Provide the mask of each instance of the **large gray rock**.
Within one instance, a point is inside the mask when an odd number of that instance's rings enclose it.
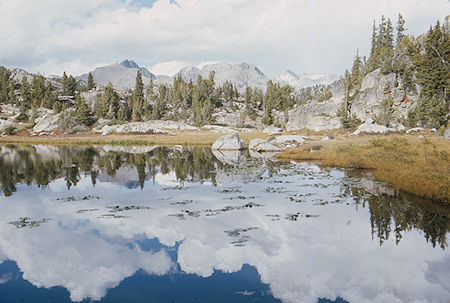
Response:
[[[400,78],[397,77],[395,73],[382,74],[381,69],[378,69],[365,76],[362,82],[360,90],[357,96],[352,102],[351,111],[351,115],[355,114],[357,118],[364,122],[368,122],[375,118],[382,111],[382,101],[387,98],[393,98],[393,107],[392,120],[405,119],[409,110],[416,106],[415,102],[418,98],[418,93],[410,93],[405,97],[403,85]]]
[[[262,132],[264,133],[271,134],[278,134],[282,132],[283,130],[280,128],[272,125],[270,126],[269,126],[265,128],[264,128]]]
[[[363,123],[352,133],[353,135],[366,134],[374,134],[376,133],[381,134],[385,134],[389,132],[394,132],[397,130],[394,128],[389,128],[385,126],[375,124],[367,123]]]
[[[304,143],[307,138],[306,136],[298,135],[282,135],[280,136],[276,136],[275,139],[276,141],[286,145],[292,144],[297,145]]]
[[[284,150],[285,148],[284,144],[283,144],[279,142],[273,137],[268,140],[256,139],[251,140],[249,145],[249,149],[253,151],[262,152],[280,152]]]
[[[341,128],[342,124],[340,119],[335,115],[342,103],[342,97],[336,96],[325,102],[312,102],[297,107],[289,111],[289,120],[286,125],[286,130],[291,131],[303,129],[309,129],[317,131]]]
[[[288,148],[292,148],[297,147],[305,141],[306,137],[298,135],[281,135],[283,136],[272,137],[267,140],[259,139],[254,139],[250,141],[249,148],[250,150],[260,152],[280,152]]]
[[[444,132],[443,137],[444,139],[449,140],[450,140],[450,129],[448,129]]]
[[[173,134],[169,131],[163,130],[155,127],[151,122],[133,122],[119,125],[107,125],[103,126],[100,130],[96,129],[97,131],[102,133],[102,135],[107,135],[113,133],[128,133],[151,134]]]
[[[213,150],[242,150],[247,148],[246,142],[240,138],[237,132],[233,132],[233,133],[219,137],[214,143],[211,148]]]
[[[53,115],[54,114],[45,114],[44,116],[40,117],[35,120],[35,125],[33,128],[33,132],[39,133],[40,132],[45,132],[52,131],[58,128],[58,124],[61,114],[61,113]]]

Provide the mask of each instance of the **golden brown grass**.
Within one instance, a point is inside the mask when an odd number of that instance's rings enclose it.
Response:
[[[425,138],[421,139],[416,136],[392,136],[386,137],[378,136],[355,137],[339,138],[333,142],[312,142],[300,148],[289,150],[280,155],[281,159],[302,160],[319,160],[324,166],[333,167],[342,167],[368,169],[372,172],[376,179],[390,183],[396,190],[412,193],[416,195],[448,203],[450,199],[450,142],[440,138]],[[320,146],[321,148],[314,152],[310,152],[312,146]]]
[[[116,134],[103,136],[98,134],[90,133],[80,133],[73,135],[41,136],[11,136],[0,138],[0,144],[40,144],[63,145],[95,145],[102,144],[125,145],[206,145],[212,145],[217,138],[224,134],[205,131],[180,131],[172,135],[158,135],[126,134],[122,135]],[[252,139],[257,138],[268,138],[268,135],[258,132],[243,132],[238,135],[248,142]]]

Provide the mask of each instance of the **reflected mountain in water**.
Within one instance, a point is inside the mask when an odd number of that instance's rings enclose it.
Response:
[[[69,291],[61,301],[91,299],[112,302],[114,298],[132,298],[135,302],[172,301],[272,302],[278,299],[283,302],[316,302],[324,298],[354,302],[432,301],[445,302],[450,296],[450,256],[447,249],[449,224],[448,208],[399,196],[359,171],[324,170],[313,164],[285,163],[262,158],[251,158],[246,154],[217,159],[208,148],[170,148],[156,147],[138,150],[109,147],[92,147],[2,146],[0,157],[1,182],[3,195],[0,199],[0,264],[0,297],[9,293],[10,302],[16,302],[37,287],[51,288],[60,285]],[[46,295],[40,292],[35,301],[45,301]],[[20,281],[23,295],[14,290]],[[152,297],[152,291],[161,295]]]

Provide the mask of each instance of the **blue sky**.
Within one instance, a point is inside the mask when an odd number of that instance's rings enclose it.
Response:
[[[30,71],[46,74],[60,74],[64,71],[76,75],[86,72],[100,66],[130,59],[158,74],[170,74],[187,65],[197,65],[204,62],[254,63],[270,77],[275,77],[289,68],[297,73],[330,73],[341,74],[350,67],[357,48],[363,56],[369,51],[372,22],[383,14],[396,21],[399,11],[404,15],[409,35],[423,33],[438,19],[443,20],[450,10],[450,1],[444,0],[275,0],[180,0],[176,2],[168,0],[42,0],[38,1],[20,0],[0,0],[0,41],[0,65],[25,68]]]

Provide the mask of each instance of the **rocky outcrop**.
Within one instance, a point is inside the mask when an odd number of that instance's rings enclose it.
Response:
[[[416,106],[420,90],[418,86],[416,92],[405,94],[405,90],[401,78],[394,73],[383,74],[380,68],[365,76],[358,91],[351,91],[350,95],[353,99],[351,103],[350,115],[354,115],[363,122],[369,124],[373,124],[384,110],[382,104],[384,99],[392,98],[392,106],[389,110],[390,114],[389,126],[400,130],[397,126],[398,122],[406,118],[409,111]],[[338,116],[337,118],[337,112],[342,105],[344,98],[344,92],[340,81],[335,81],[329,88],[333,95],[330,99],[323,102],[313,101],[309,103],[301,105],[289,111],[289,120],[286,125],[286,130],[290,131],[304,129],[309,129],[317,131],[343,127]],[[381,131],[380,127],[377,131]]]
[[[233,133],[219,137],[214,143],[211,148],[213,150],[243,150],[247,148],[246,142],[240,138],[237,132],[233,132]]]
[[[50,114],[45,114],[44,116],[40,117],[35,120],[35,125],[33,128],[33,132],[37,133],[41,132],[45,132],[52,131],[58,128],[58,122],[60,118],[61,114],[54,114],[56,115]]]
[[[251,140],[249,144],[249,149],[253,151],[260,152],[280,152],[284,150],[284,145],[276,140],[274,136],[268,139],[269,140],[255,139]]]
[[[39,117],[34,120],[35,124],[31,132],[35,134],[45,134],[56,130],[60,130],[69,133],[73,133],[81,131],[87,131],[90,129],[88,127],[79,124],[74,116],[75,109],[73,108],[60,113],[52,114],[53,111],[46,109],[39,109],[38,113]]]
[[[283,130],[280,128],[272,125],[270,126],[269,126],[265,128],[264,128],[262,132],[264,133],[271,134],[278,134],[282,132]]]
[[[103,126],[100,130],[96,129],[97,132],[101,132],[103,136],[114,133],[149,134],[172,134],[171,132],[157,128],[150,122],[134,122],[118,125],[107,125]]]
[[[394,73],[383,74],[380,68],[364,76],[361,87],[356,97],[352,102],[351,111],[351,115],[355,114],[357,118],[362,121],[369,122],[381,113],[382,108],[381,104],[384,99],[389,98],[393,98],[393,107],[392,120],[398,120],[406,118],[408,111],[413,108],[418,97],[418,93],[405,95],[403,85],[400,78]]]
[[[284,135],[282,136],[272,137],[267,140],[259,139],[255,139],[251,140],[249,144],[249,148],[251,151],[262,152],[280,152],[288,148],[294,148],[300,145],[305,141],[306,137],[298,135]]]
[[[342,98],[335,97],[325,102],[312,102],[296,107],[288,112],[289,119],[286,125],[286,130],[291,131],[303,129],[309,129],[317,131],[341,128],[342,124],[340,119],[335,115],[342,103]]]
[[[357,129],[357,130],[352,133],[353,135],[366,134],[377,134],[375,133],[381,134],[385,134],[390,132],[394,132],[397,130],[393,128],[389,128],[385,126],[369,123],[362,123]]]

